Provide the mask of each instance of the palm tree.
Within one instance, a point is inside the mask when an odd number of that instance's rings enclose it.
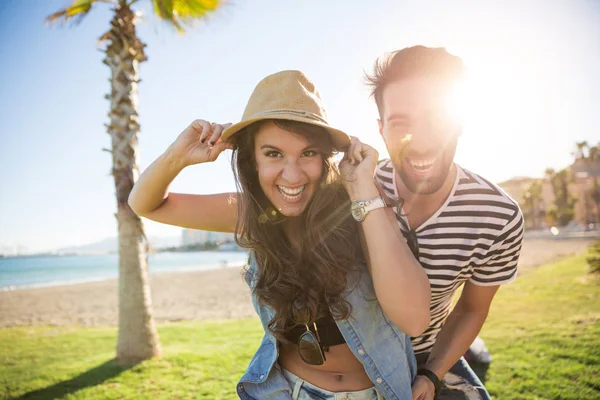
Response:
[[[586,159],[586,152],[589,148],[588,142],[587,141],[584,141],[580,142],[576,142],[576,148],[575,152],[572,153],[576,160],[582,159]]]
[[[539,229],[541,222],[538,217],[542,216],[542,183],[539,181],[533,181],[528,185],[523,194],[520,202],[523,209],[526,219],[531,218],[531,227],[534,229]]]
[[[116,360],[122,365],[133,364],[161,354],[161,349],[152,314],[147,261],[148,244],[141,219],[129,208],[127,201],[131,190],[139,174],[137,158],[138,135],[139,131],[137,101],[138,69],[140,63],[147,60],[144,50],[145,46],[136,34],[137,17],[131,6],[139,0],[75,0],[70,6],[47,17],[46,22],[66,22],[70,20],[79,21],[98,3],[113,4],[113,15],[109,31],[100,36],[99,40],[106,43],[104,63],[111,69],[111,92],[105,96],[110,102],[108,133],[111,137],[112,173],[116,189],[119,248],[119,329]],[[155,14],[180,32],[184,32],[184,26],[198,19],[202,19],[219,6],[219,0],[151,0]]]
[[[589,145],[587,141],[583,141],[581,142],[575,142],[576,150],[572,153],[575,158],[575,162],[582,160],[585,164],[587,173],[591,176],[592,184],[592,188],[585,194],[584,201],[586,213],[586,223],[591,222],[589,221],[588,204],[588,196],[592,201],[596,210],[596,217],[592,219],[597,222],[600,218],[600,185],[598,182],[598,178],[596,175],[597,165],[600,160],[600,144],[593,146]]]
[[[546,179],[550,182],[554,195],[554,205],[547,211],[547,215],[553,223],[559,226],[565,226],[574,219],[575,213],[574,209],[577,199],[569,192],[568,185],[570,181],[569,170],[565,169],[556,172],[552,169],[548,168],[545,172]]]
[[[591,165],[590,169],[592,173],[592,190],[591,196],[594,202],[596,208],[596,212],[597,216],[596,221],[600,221],[600,185],[598,182],[598,176],[596,176],[597,164],[600,163],[600,142],[595,146],[589,147],[589,151],[588,158]]]

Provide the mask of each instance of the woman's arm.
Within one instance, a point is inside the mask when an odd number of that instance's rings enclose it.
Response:
[[[220,153],[227,148],[231,148],[231,144],[220,141],[220,135],[226,126],[215,124],[211,125],[207,121],[196,120],[181,133],[174,143],[145,170],[134,185],[128,200],[129,205],[137,215],[162,223],[195,229],[228,232],[234,232],[237,218],[237,195],[233,193],[225,193],[210,195],[200,195],[169,193],[169,186],[176,176],[187,166],[216,160]]]
[[[400,232],[392,210],[387,208],[380,208],[369,212],[360,225],[363,249],[373,280],[375,292],[382,309],[388,318],[403,331],[411,336],[419,336],[430,324],[430,290],[429,281],[423,269],[414,257]],[[352,146],[340,164],[340,168],[345,181],[345,185],[351,199],[361,201],[370,200],[380,195],[374,181],[373,176],[378,154],[374,149],[353,139]]]

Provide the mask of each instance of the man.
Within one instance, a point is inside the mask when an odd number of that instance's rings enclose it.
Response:
[[[462,357],[478,334],[487,316],[492,300],[500,285],[515,280],[523,233],[523,217],[518,205],[500,189],[483,178],[462,168],[453,161],[461,128],[460,122],[448,111],[448,98],[463,76],[465,68],[460,58],[450,54],[445,49],[417,46],[394,52],[376,62],[373,74],[368,76],[379,113],[379,129],[391,158],[380,161],[376,173],[376,180],[390,201],[395,201],[395,211],[399,226],[414,254],[427,273],[431,288],[431,324],[425,332],[412,340],[418,364],[418,375],[413,385],[413,399],[490,399],[487,391]],[[450,313],[450,303],[454,293],[464,283],[463,291],[454,309]]]

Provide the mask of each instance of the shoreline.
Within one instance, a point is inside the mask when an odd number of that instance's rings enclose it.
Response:
[[[188,320],[229,319],[255,316],[249,290],[243,279],[241,266],[221,269],[180,272],[174,271],[149,275],[153,316],[156,322],[162,322]],[[76,325],[83,326],[116,326],[118,322],[118,279],[61,286],[44,287],[0,292],[0,327],[28,326],[35,325],[62,326]]]
[[[161,271],[149,275],[153,316],[156,323],[187,320],[218,320],[256,317],[249,290],[242,276],[243,267],[230,265],[224,268],[212,269],[200,269],[189,271]],[[118,279],[110,279],[93,282],[0,291],[0,328],[5,327],[40,325],[55,326],[116,326],[118,322]],[[563,258],[584,252],[593,240],[579,240],[533,239],[527,238],[524,242],[519,265],[519,275],[526,274],[528,270],[536,266],[551,263]]]
[[[56,281],[41,283],[20,285],[18,286],[14,285],[4,286],[0,287],[0,292],[7,292],[40,288],[53,287],[69,286],[90,283],[118,280],[118,276],[109,276],[105,277],[91,278],[61,281]],[[162,270],[149,273],[149,276],[164,274],[208,271],[229,268],[240,268],[244,266],[246,262],[226,262],[225,265],[221,264],[218,265],[214,264],[194,267],[186,266],[179,268],[176,267],[172,270]]]

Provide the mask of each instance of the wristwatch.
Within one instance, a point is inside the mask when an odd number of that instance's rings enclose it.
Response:
[[[365,201],[352,201],[351,206],[351,213],[354,219],[358,222],[363,221],[368,213],[369,212],[376,209],[386,207],[386,204],[384,200],[381,196],[379,196],[373,199]]]

